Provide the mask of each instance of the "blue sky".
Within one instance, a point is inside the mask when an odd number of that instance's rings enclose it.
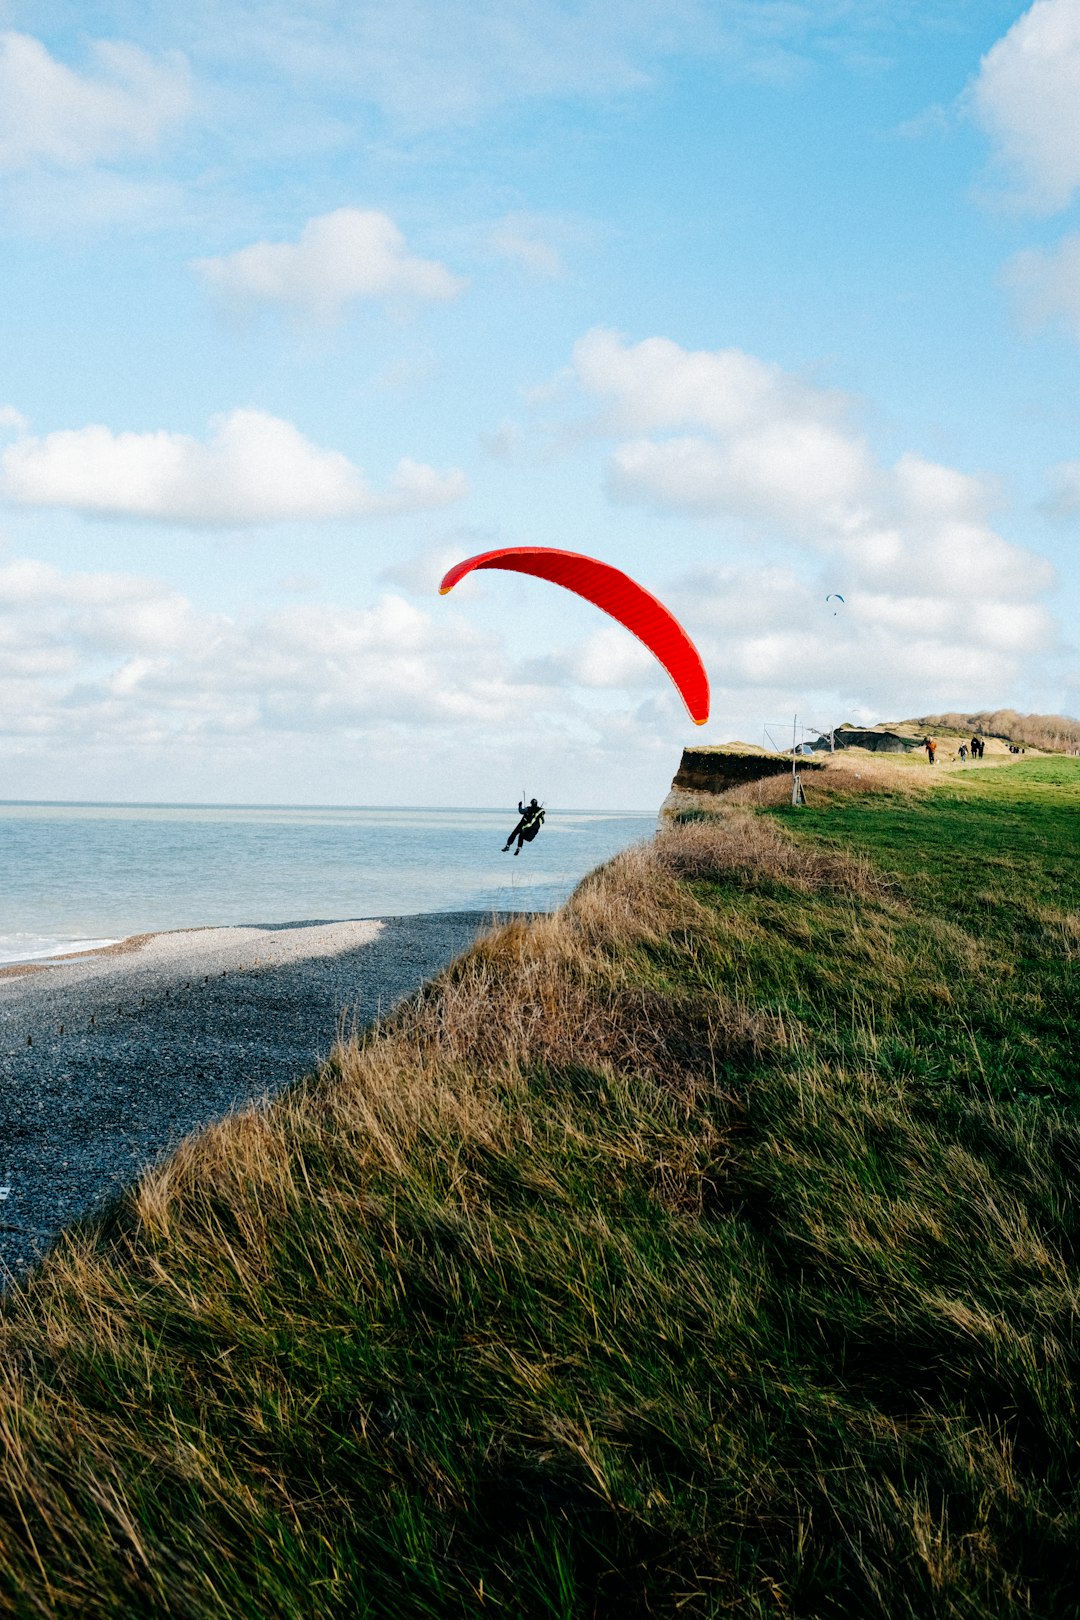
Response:
[[[226,2],[212,6],[0,5],[0,797],[478,804],[513,799],[523,783],[553,803],[651,809],[663,796],[684,742],[749,737],[794,711],[821,725],[971,706],[1078,711],[1080,225],[1080,0],[876,5],[872,0],[635,0],[570,4],[440,0],[282,6]],[[438,598],[441,571],[460,556],[514,542],[582,549],[627,569],[668,602],[699,643],[714,686],[713,721],[695,732],[665,678],[633,642],[578,602],[539,583],[489,575]]]

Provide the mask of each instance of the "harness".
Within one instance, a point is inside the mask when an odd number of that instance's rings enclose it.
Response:
[[[522,820],[519,825],[521,837],[526,841],[532,841],[544,820],[544,811],[542,806],[538,806],[534,809],[531,808],[523,813]]]

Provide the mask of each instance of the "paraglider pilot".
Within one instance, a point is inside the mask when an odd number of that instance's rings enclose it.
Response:
[[[517,847],[514,852],[516,856],[520,854],[523,842],[534,839],[545,818],[544,811],[534,796],[527,806],[522,800],[517,806],[521,819],[510,835],[502,851],[507,852],[516,837]]]

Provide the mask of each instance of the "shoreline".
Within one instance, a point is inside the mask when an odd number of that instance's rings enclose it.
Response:
[[[310,921],[269,924],[204,925],[139,933],[98,945],[47,956],[0,964],[0,982],[7,977],[44,972],[74,964],[99,963],[108,958],[143,953],[142,967],[157,967],[162,958],[178,956],[187,946],[194,959],[201,954],[237,957],[244,955],[244,945],[275,935],[309,936],[315,931],[335,931],[338,936],[330,951],[346,949],[375,937],[384,919],[368,918],[329,921]],[[301,954],[328,954],[324,946]]]
[[[46,970],[66,963],[113,954],[127,953],[156,937],[160,931],[136,934],[79,950],[64,951],[40,957],[36,956],[0,964],[0,980]],[[176,930],[176,932],[196,932],[199,930]]]
[[[344,1022],[369,1024],[436,975],[495,920],[490,912],[471,911],[323,922],[197,928],[134,936],[98,950],[0,968],[0,1194],[0,1272],[0,1288],[19,1278],[65,1226],[113,1197],[193,1131],[254,1100],[272,1096],[309,1071],[329,1050]]]

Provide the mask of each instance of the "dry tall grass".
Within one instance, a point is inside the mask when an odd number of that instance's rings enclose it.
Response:
[[[914,769],[905,756],[881,757],[859,750],[841,750],[833,754],[817,757],[815,764],[821,768],[802,774],[807,805],[818,808],[859,797],[885,794],[911,796],[929,791],[934,784],[930,772]],[[719,793],[684,792],[681,796],[688,804],[692,802],[697,812],[726,814],[730,810],[752,810],[782,807],[791,803],[791,775],[782,774],[743,784]]]

